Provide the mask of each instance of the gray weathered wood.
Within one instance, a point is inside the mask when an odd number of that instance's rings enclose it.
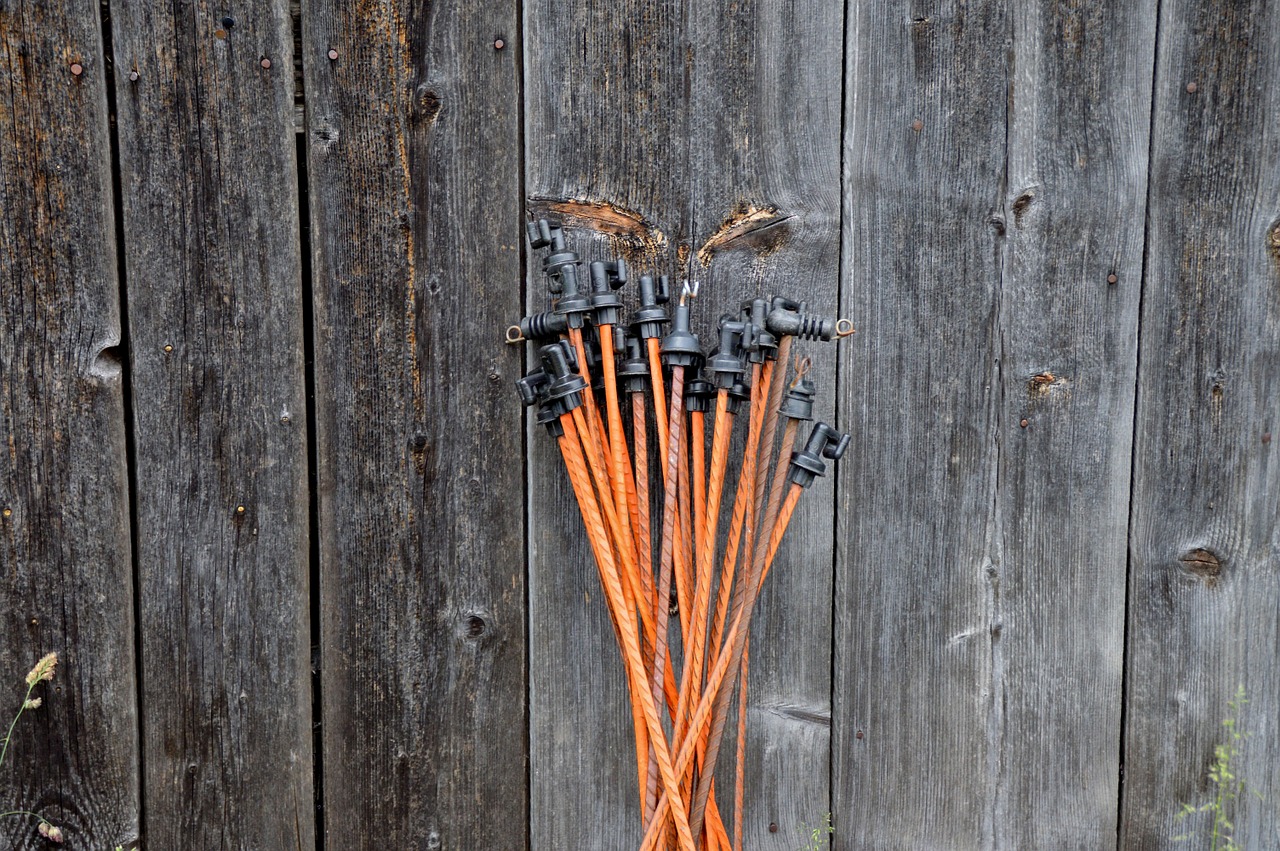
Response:
[[[1280,430],[1280,141],[1274,118],[1280,110],[1280,10],[1267,3],[1162,2],[1156,87],[1147,270],[1143,307],[1132,521],[1123,839],[1125,849],[1207,847],[1212,818],[1207,813],[1174,823],[1182,804],[1199,806],[1211,800],[1215,790],[1206,773],[1227,732],[1221,725],[1238,685],[1248,697],[1238,728],[1250,734],[1232,768],[1259,796],[1244,794],[1232,816],[1241,848],[1273,848],[1280,842],[1280,768],[1275,757],[1280,700],[1278,606],[1280,602],[1280,514],[1275,507],[1280,475],[1275,436]],[[1171,837],[1187,832],[1198,839],[1176,844]]]
[[[54,679],[37,689],[45,704],[19,720],[0,780],[0,810],[35,810],[63,829],[70,848],[111,847],[137,838],[139,791],[135,770],[138,756],[126,436],[121,373],[119,298],[112,205],[106,80],[97,3],[0,4],[0,446],[0,667],[6,728],[25,688],[23,677],[39,657],[52,650],[62,657]],[[16,849],[47,848],[30,816],[0,819],[0,846]]]
[[[204,2],[168,5],[123,0],[112,6],[135,433],[147,845],[160,848],[308,848],[314,842],[309,678],[307,441],[296,179],[292,125],[292,42],[287,0],[251,0],[232,8]]]
[[[687,37],[684,11],[679,3],[651,0],[618,4],[570,5],[540,0],[525,4],[526,187],[534,214],[548,211],[565,222],[572,246],[587,260],[610,256],[615,249],[625,251],[635,278],[643,271],[674,272],[677,246],[688,248],[690,227],[688,169]],[[541,427],[532,426],[529,437],[530,537],[530,846],[539,849],[638,845],[641,832],[632,725],[623,666],[592,557],[557,447]],[[529,310],[545,310],[548,293],[537,261],[529,263]],[[631,212],[636,218],[616,215],[616,207]]]
[[[780,295],[808,302],[810,309],[832,317],[838,309],[843,18],[842,5],[814,0],[789,4],[741,3],[729,0],[690,14],[693,45],[690,146],[694,244],[693,277],[702,281],[697,307],[705,330],[704,346],[714,346],[713,325],[722,312],[735,313],[744,297]],[[790,851],[801,844],[802,824],[820,825],[830,805],[831,597],[834,538],[832,518],[834,477],[821,479],[804,495],[765,587],[752,625],[744,808],[744,848]],[[811,377],[819,389],[814,418],[834,423],[836,343],[795,341],[791,353],[812,358]],[[732,822],[735,749],[727,742],[716,770],[722,814]],[[728,726],[726,737],[736,736],[736,723]],[[801,439],[807,436],[810,423],[801,426]],[[725,499],[726,512],[731,506],[732,490]]]
[[[1101,848],[1115,844],[1128,484],[1154,14],[1150,3],[1090,9],[1029,2],[1013,8],[951,4],[882,16],[867,8],[852,8],[847,48],[845,310],[863,330],[842,366],[842,412],[858,446],[842,469],[836,626],[835,799],[838,848]]]
[[[702,282],[694,320],[709,349],[716,318],[748,296],[785,292],[833,314],[837,288],[841,9],[830,4],[806,4],[789,12],[733,4],[688,15],[675,4],[638,3],[569,11],[535,3],[527,13],[527,180],[533,211],[562,217],[585,260],[620,251],[632,261],[632,276],[651,269]],[[622,671],[590,554],[555,446],[538,429],[531,434],[530,486],[547,497],[531,503],[531,833],[535,847],[597,847],[600,838],[638,835],[633,746]],[[761,610],[754,664],[747,803],[747,843],[753,847],[790,847],[801,821],[816,822],[828,811],[830,653],[831,488],[826,483],[809,494],[791,533],[805,544],[784,551]],[[827,346],[796,346],[815,355],[814,376],[826,394],[818,414],[831,418],[835,353]],[[530,284],[530,309],[543,309],[546,289],[535,265]],[[732,742],[720,760],[719,776],[733,777]],[[731,779],[719,788],[726,818],[731,811]]]
[[[515,5],[390,3],[358,8],[332,0],[311,0],[303,6],[314,281],[321,550],[321,612],[325,825],[327,847],[525,848],[526,803],[524,562],[522,413],[513,385],[523,369],[520,350],[503,345],[502,331],[521,311],[518,18]]]

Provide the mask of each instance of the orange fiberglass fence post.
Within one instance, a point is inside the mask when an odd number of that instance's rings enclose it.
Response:
[[[591,263],[590,296],[578,287],[578,255],[567,249],[560,227],[542,220],[529,226],[532,247],[549,249],[542,266],[554,297],[551,309],[525,318],[508,330],[507,342],[538,342],[541,368],[518,382],[523,402],[538,405],[538,420],[557,436],[592,550],[629,685],[646,848],[679,846],[680,851],[741,851],[744,742],[740,742],[734,791],[734,837],[730,837],[713,796],[715,767],[729,704],[737,691],[740,718],[746,707],[749,630],[756,601],[804,487],[825,468],[822,458],[838,458],[848,440],[822,424],[787,464],[806,394],[811,403],[813,387],[799,374],[781,406],[790,338],[825,339],[853,332],[851,326],[807,314],[804,305],[777,298],[746,301],[740,319],[721,318],[719,346],[700,377],[702,351],[689,327],[689,302],[697,289],[684,285],[669,332],[664,335],[666,279],[640,278],[639,306],[627,334],[621,330],[619,289],[626,281],[625,263]],[[753,403],[723,559],[715,558],[735,410],[748,397]],[[650,464],[645,390],[652,388],[659,464]],[[655,483],[663,488],[660,537],[649,502]],[[668,637],[678,627],[683,658],[677,672]],[[712,394],[716,399],[709,458],[705,432]],[[621,392],[631,397],[630,441],[623,420]],[[670,624],[672,584],[679,602],[679,625]],[[742,383],[744,353],[752,363],[752,388]],[[775,457],[774,439],[779,419],[787,422]],[[788,477],[793,485],[782,499],[782,485]],[[671,716],[670,736],[661,715]],[[780,370],[769,357],[776,348]]]

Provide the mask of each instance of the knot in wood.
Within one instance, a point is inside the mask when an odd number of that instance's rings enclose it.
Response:
[[[1220,560],[1214,553],[1202,548],[1196,548],[1186,553],[1180,557],[1179,561],[1184,570],[1204,580],[1206,585],[1211,588],[1215,586],[1222,572],[1222,564]]]

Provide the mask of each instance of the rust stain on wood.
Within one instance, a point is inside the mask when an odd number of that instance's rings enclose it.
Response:
[[[737,207],[722,223],[716,231],[696,253],[701,266],[707,267],[716,253],[738,244],[748,245],[760,256],[767,256],[783,246],[788,236],[786,227],[779,227],[792,218],[771,205],[761,206],[751,205],[744,202]]]

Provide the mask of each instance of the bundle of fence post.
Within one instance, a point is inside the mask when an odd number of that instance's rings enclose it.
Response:
[[[523,318],[506,332],[508,343],[530,342],[536,353],[536,368],[517,383],[521,398],[557,441],[596,565],[626,674],[633,721],[644,850],[742,851],[742,824],[748,636],[757,600],[801,495],[847,449],[850,438],[825,423],[816,423],[806,440],[798,443],[800,424],[811,419],[816,390],[808,376],[809,358],[792,358],[793,339],[827,342],[854,332],[849,322],[810,313],[805,303],[778,296],[742,302],[740,314],[720,317],[717,348],[707,357],[689,322],[698,287],[683,283],[668,317],[668,277],[640,276],[636,310],[625,324],[618,292],[629,280],[625,261],[590,263],[583,281],[580,256],[567,248],[561,226],[543,219],[528,225],[530,245],[544,252],[541,266],[549,287],[549,309]],[[715,777],[724,731],[735,695],[739,703],[733,833],[716,803]],[[735,481],[728,481],[733,446],[742,446]]]

